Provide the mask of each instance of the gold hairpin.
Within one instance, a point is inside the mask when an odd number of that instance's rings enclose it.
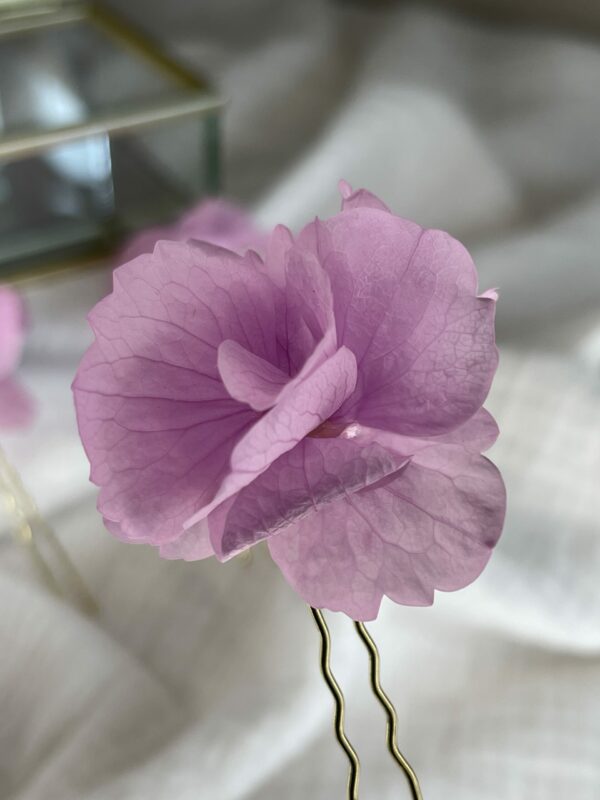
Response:
[[[331,670],[330,662],[331,648],[331,638],[328,626],[321,610],[309,607],[321,636],[320,666],[324,679],[334,698],[335,704],[334,727],[337,740],[347,756],[350,763],[347,790],[347,800],[359,800],[360,762],[357,753],[346,735],[344,726],[345,710],[344,695]],[[386,739],[388,750],[403,771],[410,787],[412,800],[423,800],[419,782],[414,770],[398,748],[397,739],[397,730],[398,724],[396,711],[390,699],[381,686],[380,675],[380,657],[376,644],[363,622],[355,621],[354,624],[359,636],[368,650],[370,661],[370,683],[374,694],[386,712],[387,720]]]
[[[0,501],[3,501],[11,522],[15,540],[29,552],[33,563],[39,574],[50,591],[77,606],[84,613],[93,617],[98,611],[98,607],[81,576],[61,543],[52,529],[41,516],[34,501],[25,488],[17,471],[9,462],[0,447]]]

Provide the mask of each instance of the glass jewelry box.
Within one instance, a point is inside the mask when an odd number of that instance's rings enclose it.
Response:
[[[82,266],[105,257],[123,237],[136,229],[171,219],[204,194],[217,191],[219,166],[219,118],[223,102],[203,79],[179,63],[143,34],[103,6],[67,0],[0,0],[0,281],[75,265]]]

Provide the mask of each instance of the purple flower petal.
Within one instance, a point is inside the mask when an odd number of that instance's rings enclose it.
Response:
[[[353,426],[353,434],[358,443],[366,444],[376,442],[383,446],[402,454],[413,455],[426,448],[443,444],[455,444],[464,447],[467,451],[477,454],[484,452],[492,446],[498,437],[498,426],[489,412],[482,408],[473,417],[460,427],[449,433],[428,438],[408,437],[378,429],[366,428],[362,426]]]
[[[342,497],[269,539],[269,551],[286,578],[310,605],[344,612],[354,619],[367,620],[376,618],[383,594],[405,605],[428,605],[432,603],[435,589],[451,591],[467,586],[481,573],[501,532],[505,509],[505,492],[500,474],[490,461],[455,445],[426,448],[406,466],[377,484],[358,493]]]
[[[389,207],[373,194],[367,190],[361,189],[354,191],[350,185],[346,181],[342,180],[339,184],[340,193],[342,197],[342,210],[345,211],[355,208],[375,208],[386,212],[391,213]]]
[[[243,259],[216,247],[161,242],[152,256],[143,256],[115,272],[114,292],[89,315],[97,340],[82,361],[74,386],[79,426],[92,466],[91,479],[100,486],[99,509],[124,539],[158,544],[178,537],[186,527],[205,517],[211,509],[255,478],[275,460],[336,411],[356,385],[356,367],[354,355],[344,347],[322,363],[290,389],[282,392],[276,407],[262,417],[248,406],[231,397],[218,372],[218,351],[225,338],[276,369],[289,367],[288,355],[277,346],[282,336],[280,325],[291,305],[263,271],[248,267]],[[323,335],[317,326],[310,336]]]
[[[430,441],[434,444],[456,444],[461,445],[471,452],[476,453],[484,452],[492,446],[498,437],[499,433],[498,425],[492,416],[485,408],[481,408],[476,414],[460,427],[446,434],[436,437],[432,437]]]
[[[339,418],[408,435],[425,436],[441,434],[460,426],[478,410],[487,395],[497,364],[494,330],[495,303],[492,296],[476,297],[477,279],[472,260],[463,246],[443,231],[425,230],[411,222],[373,208],[358,208],[346,211],[325,222],[312,223],[301,234],[300,243],[315,253],[331,278],[339,344],[347,345],[356,355],[360,373],[356,391],[340,410]]]
[[[0,428],[20,428],[29,424],[33,418],[34,410],[33,400],[27,391],[13,378],[6,378],[0,381]]]
[[[186,529],[204,518],[220,504],[234,495],[261,475],[278,458],[291,449],[334,413],[353,390],[356,382],[356,362],[353,354],[346,348],[340,348],[335,354],[317,369],[291,393],[281,399],[279,403],[261,418],[236,445],[231,452],[229,471],[212,501],[200,509],[185,522]]]
[[[211,512],[208,518],[212,547],[207,541],[209,529],[203,529],[202,542],[198,544],[198,532],[193,528],[168,545],[169,556],[194,560],[214,554],[224,560],[281,530],[344,494],[354,493],[396,471],[410,460],[415,453],[428,447],[437,447],[441,444],[460,444],[468,451],[477,454],[491,446],[497,437],[498,429],[490,414],[483,409],[457,431],[427,440],[406,437],[381,431],[353,426],[340,436],[332,439],[307,438],[271,464],[265,472]],[[161,554],[168,551],[162,547]]]
[[[269,272],[270,277],[281,289],[285,289],[287,277],[287,259],[289,251],[294,247],[294,239],[290,230],[285,226],[281,225],[277,225],[269,237],[267,242],[266,249],[265,263]]]
[[[210,538],[208,520],[204,519],[191,528],[185,531],[181,536],[174,540],[166,543],[160,546],[159,550],[161,557],[172,560],[179,559],[189,561],[202,560],[215,554],[213,548]]]
[[[100,488],[98,507],[105,519],[113,522],[111,531],[128,541],[144,541],[157,544],[180,534],[185,519],[214,495],[228,469],[231,451],[236,442],[256,419],[256,413],[225,396],[202,399],[202,391],[190,381],[187,385],[182,382],[192,377],[186,370],[155,362],[143,356],[134,355],[121,359],[108,351],[108,357],[97,343],[89,350],[81,364],[74,387],[78,423],[92,467],[91,478]]]
[[[154,544],[164,558],[200,559],[213,554],[225,560],[265,538],[288,580],[313,605],[341,610],[358,619],[374,618],[384,594],[406,605],[431,603],[435,589],[452,590],[468,584],[482,570],[500,533],[505,507],[504,487],[497,471],[480,453],[492,444],[499,430],[482,406],[498,361],[494,337],[495,290],[477,296],[476,268],[463,246],[447,234],[395,217],[376,196],[342,182],[343,211],[331,220],[309,224],[297,240],[281,225],[269,237],[264,259],[250,249],[244,257],[206,242],[158,243],[152,255],[141,256],[115,273],[114,290],[89,316],[97,339],[82,361],[74,386],[78,423],[92,466],[91,477],[100,487],[99,506],[107,526],[118,538]]]
[[[289,376],[267,361],[257,356],[234,341],[228,339],[220,344],[218,350],[218,370],[224,385],[230,395],[235,399],[243,403],[247,403],[253,410],[262,411],[275,405],[282,390],[289,380]]]
[[[227,201],[211,199],[204,201],[188,212],[172,225],[159,226],[144,230],[134,236],[119,253],[116,260],[117,264],[124,264],[140,255],[152,253],[155,245],[159,240],[177,241],[200,240],[229,249],[240,254],[251,248],[262,252],[266,244],[266,236],[258,230],[250,216],[242,210]]]
[[[221,249],[162,242],[151,256],[143,256],[115,273],[115,289],[89,316],[97,341],[84,357],[73,386],[79,426],[92,466],[91,478],[100,486],[99,508],[106,519],[119,523],[123,537],[137,541],[164,542],[180,534],[184,520],[212,499],[229,469],[229,461],[235,445],[260,417],[256,412],[232,399],[220,380],[217,365],[217,350],[224,337],[233,339],[263,359],[276,360],[277,350],[274,332],[284,301],[265,274],[245,267],[242,259]]]
[[[295,248],[288,250],[285,257],[286,325],[286,340],[290,374],[297,374],[304,366],[307,375],[327,357],[332,355],[337,349],[337,341],[332,292],[329,279],[316,258]],[[313,359],[306,362],[312,353]],[[270,264],[267,260],[267,268],[270,269]]]
[[[398,469],[407,460],[375,443],[363,446],[350,439],[339,438],[331,439],[306,438],[296,447],[277,460],[257,479],[215,510],[208,519],[215,555],[224,560],[325,506],[340,497],[357,491],[376,482]]]

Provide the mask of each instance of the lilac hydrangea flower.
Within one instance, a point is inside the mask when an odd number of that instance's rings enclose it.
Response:
[[[148,228],[134,235],[117,256],[116,262],[121,265],[144,253],[152,253],[155,245],[159,240],[184,241],[195,239],[203,241],[229,249],[237,253],[242,253],[250,247],[260,252],[266,247],[267,236],[258,229],[249,214],[230,202],[222,199],[209,199],[203,201],[185,214],[173,224]]]
[[[21,427],[30,421],[33,410],[31,398],[15,379],[13,375],[18,366],[21,356],[25,333],[25,327],[23,305],[21,299],[17,293],[5,287],[0,287],[0,428]]]
[[[476,269],[465,247],[446,233],[427,229],[394,215],[374,195],[342,183],[343,211],[329,220],[312,222],[296,238],[281,225],[270,236],[264,259],[251,251],[242,256],[204,243],[158,242],[152,255],[140,256],[115,272],[113,292],[89,314],[96,339],[82,361],[73,386],[80,432],[91,463],[91,479],[100,487],[99,508],[110,531],[125,541],[152,544],[165,558],[200,559],[214,554],[223,561],[264,539],[288,582],[313,606],[342,611],[357,620],[374,619],[384,595],[409,606],[432,604],[435,589],[450,591],[469,585],[483,569],[501,532],[506,497],[500,473],[481,453],[493,443],[499,431],[483,406],[498,362],[494,336],[495,292],[478,295]]]

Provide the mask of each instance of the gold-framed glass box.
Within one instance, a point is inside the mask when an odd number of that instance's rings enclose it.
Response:
[[[202,195],[217,192],[219,177],[219,118],[223,102],[200,76],[165,53],[157,44],[102,5],[71,0],[0,0],[0,281],[103,259],[129,232],[174,217]]]

